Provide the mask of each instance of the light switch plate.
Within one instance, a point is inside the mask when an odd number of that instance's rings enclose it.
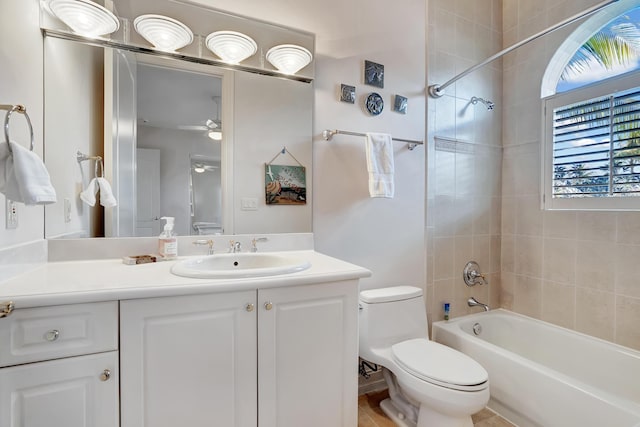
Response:
[[[6,199],[6,207],[5,211],[6,221],[6,229],[16,229],[18,226],[18,210],[16,202],[12,201],[13,200]]]
[[[241,201],[241,210],[246,211],[254,211],[258,210],[258,199],[254,198],[242,198]]]

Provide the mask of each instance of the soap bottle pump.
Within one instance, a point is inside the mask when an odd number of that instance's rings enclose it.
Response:
[[[163,232],[159,235],[158,246],[158,251],[160,256],[164,259],[168,260],[172,259],[176,259],[178,255],[178,249],[177,238],[173,230],[174,228],[174,217],[163,217],[160,219],[166,220]]]

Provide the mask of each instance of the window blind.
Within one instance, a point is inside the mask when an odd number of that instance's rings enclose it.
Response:
[[[552,192],[553,198],[598,197],[617,197],[640,196],[640,87],[639,87],[553,109],[553,171]]]

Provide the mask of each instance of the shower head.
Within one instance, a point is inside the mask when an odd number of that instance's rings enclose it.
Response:
[[[474,96],[474,97],[471,98],[470,103],[474,105],[480,102],[485,105],[488,110],[493,110],[495,106],[495,104],[491,101],[480,98]]]

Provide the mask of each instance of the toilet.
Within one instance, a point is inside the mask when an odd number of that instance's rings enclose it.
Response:
[[[481,365],[466,355],[451,348],[429,340],[425,305],[421,289],[408,285],[360,291],[359,348],[360,357],[383,367],[383,375],[389,388],[390,397],[379,404],[383,410],[399,427],[472,427],[471,414],[478,412],[485,407],[490,397],[488,373]]]

